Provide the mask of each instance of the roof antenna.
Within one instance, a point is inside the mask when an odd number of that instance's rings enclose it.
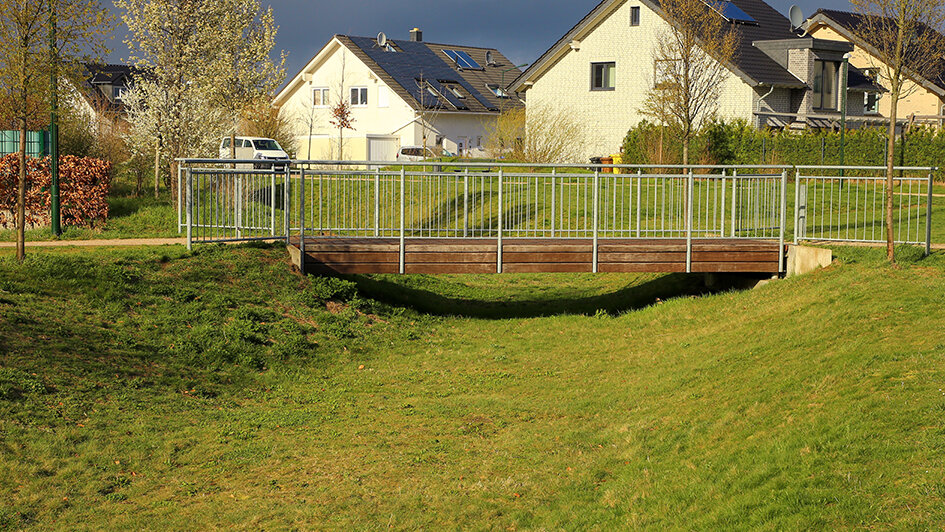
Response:
[[[789,10],[789,17],[791,26],[791,30],[795,32],[800,29],[804,22],[804,17],[802,11],[800,7],[796,5],[792,5]],[[806,28],[800,36],[803,37],[807,35],[807,31]]]
[[[378,32],[376,40],[378,47],[383,48],[388,44],[388,40],[386,34],[383,32]]]

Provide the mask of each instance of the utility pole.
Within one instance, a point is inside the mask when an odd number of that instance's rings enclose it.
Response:
[[[62,235],[60,205],[59,165],[58,90],[58,71],[57,32],[56,5],[58,0],[50,0],[49,29],[50,77],[50,107],[51,111],[49,131],[50,141],[50,168],[51,174],[50,195],[50,206],[51,230],[54,235],[58,236]]]

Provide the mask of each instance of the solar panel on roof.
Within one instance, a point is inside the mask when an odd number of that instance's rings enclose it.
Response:
[[[447,49],[442,50],[454,63],[458,64],[459,60],[457,55],[455,51]]]
[[[473,70],[484,70],[467,52],[459,50],[444,49],[443,52],[456,64],[461,68]]]
[[[467,52],[459,50],[455,51],[461,62],[461,67],[466,68],[477,70],[484,70],[476,61],[471,58]]]
[[[716,0],[705,2],[722,15],[723,17],[732,22],[750,23],[757,24],[757,22],[748,14],[732,2],[728,0]]]

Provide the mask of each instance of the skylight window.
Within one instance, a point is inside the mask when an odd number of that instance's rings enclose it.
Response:
[[[720,14],[724,18],[730,22],[737,23],[757,25],[757,21],[736,5],[731,0],[704,0],[707,4]]]
[[[503,89],[499,85],[493,84],[487,84],[487,88],[498,98],[509,98],[509,94]]]
[[[460,50],[443,49],[443,52],[458,66],[463,69],[478,70],[485,70],[476,61],[472,59],[467,52]]]

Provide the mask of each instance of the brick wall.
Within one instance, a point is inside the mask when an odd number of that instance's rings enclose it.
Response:
[[[579,35],[580,42],[575,49],[570,48],[538,78],[527,92],[527,110],[549,106],[562,107],[585,127],[585,157],[614,153],[618,151],[628,129],[646,117],[639,112],[647,93],[653,83],[653,52],[659,32],[668,31],[668,24],[644,4],[631,0],[616,3],[613,9],[601,17],[587,35]],[[728,120],[739,118],[751,120],[755,95],[750,86],[732,74],[724,84],[718,110],[719,115]],[[590,91],[591,63],[615,61],[615,89],[611,91]],[[640,22],[638,26],[630,26],[631,7],[640,7]]]

